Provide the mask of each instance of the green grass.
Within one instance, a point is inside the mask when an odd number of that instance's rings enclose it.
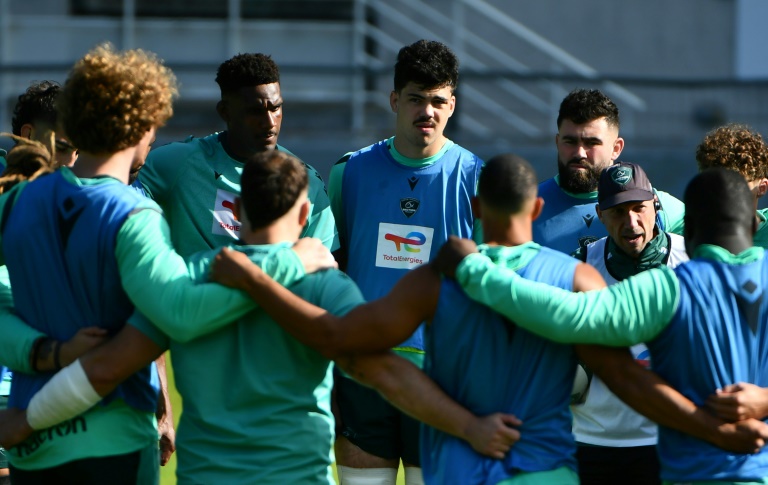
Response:
[[[174,424],[178,427],[178,421],[182,411],[182,402],[181,397],[177,391],[171,363],[170,354],[166,354],[167,362],[167,373],[169,390],[174,416]],[[175,452],[171,459],[167,465],[161,468],[160,473],[160,485],[176,485],[176,479],[175,473],[176,469],[176,455]],[[404,478],[402,466],[398,473],[397,485],[404,485]],[[333,467],[334,477],[338,482],[335,465]]]

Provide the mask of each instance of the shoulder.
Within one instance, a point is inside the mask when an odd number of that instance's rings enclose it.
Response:
[[[182,141],[172,142],[158,147],[151,150],[147,157],[147,162],[158,160],[186,158],[190,155],[203,152],[206,146],[210,146],[213,141],[209,140],[210,136],[205,138],[196,138],[191,136]],[[208,150],[213,152],[212,147]]]
[[[449,148],[448,152],[452,152],[456,153],[461,160],[470,163],[483,165],[484,161],[478,156],[472,152],[465,148],[455,143]]]
[[[222,248],[215,248],[199,251],[187,257],[186,260],[190,275],[196,281],[207,280],[211,262]]]
[[[364,298],[356,283],[345,273],[337,269],[329,269],[306,275],[303,279],[290,289],[296,293],[316,305],[336,315],[340,315],[365,302]]]
[[[360,161],[373,156],[377,156],[388,150],[389,138],[352,152],[347,153],[335,163],[351,163]]]

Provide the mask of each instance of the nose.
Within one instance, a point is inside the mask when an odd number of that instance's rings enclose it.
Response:
[[[278,113],[276,112],[271,111],[267,111],[267,115],[265,118],[265,123],[271,128],[275,127],[277,122]]]
[[[424,111],[424,115],[429,118],[432,119],[435,111],[434,105],[433,107],[431,103],[425,103]]]
[[[587,157],[586,150],[584,146],[584,145],[579,144],[577,147],[577,154],[578,158],[582,159],[586,159]]]
[[[627,221],[630,228],[635,228],[639,226],[639,222],[640,218],[639,214],[633,211],[629,211],[627,217]]]

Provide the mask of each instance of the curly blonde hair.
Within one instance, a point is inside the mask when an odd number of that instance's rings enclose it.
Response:
[[[170,69],[164,66],[155,54],[139,50],[115,51],[112,45],[107,43],[94,48],[74,65],[56,102],[60,123],[68,139],[82,151],[97,154],[110,154],[136,145],[151,128],[162,126],[173,115],[172,100],[178,93],[176,78]]]
[[[768,177],[768,148],[760,134],[741,124],[730,124],[718,128],[708,133],[696,149],[696,158],[699,170],[702,171],[709,168],[718,167],[738,172],[749,182]]]

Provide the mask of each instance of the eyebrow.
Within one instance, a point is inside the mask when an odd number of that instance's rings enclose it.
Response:
[[[564,135],[561,137],[565,140],[580,140],[592,142],[597,142],[602,143],[603,141],[601,138],[597,137],[581,137],[574,135]]]
[[[420,99],[425,101],[428,97],[418,93],[409,92],[411,93],[406,93],[407,96]],[[435,101],[448,102],[448,99],[442,96],[436,96],[438,95],[429,97],[430,101]]]

